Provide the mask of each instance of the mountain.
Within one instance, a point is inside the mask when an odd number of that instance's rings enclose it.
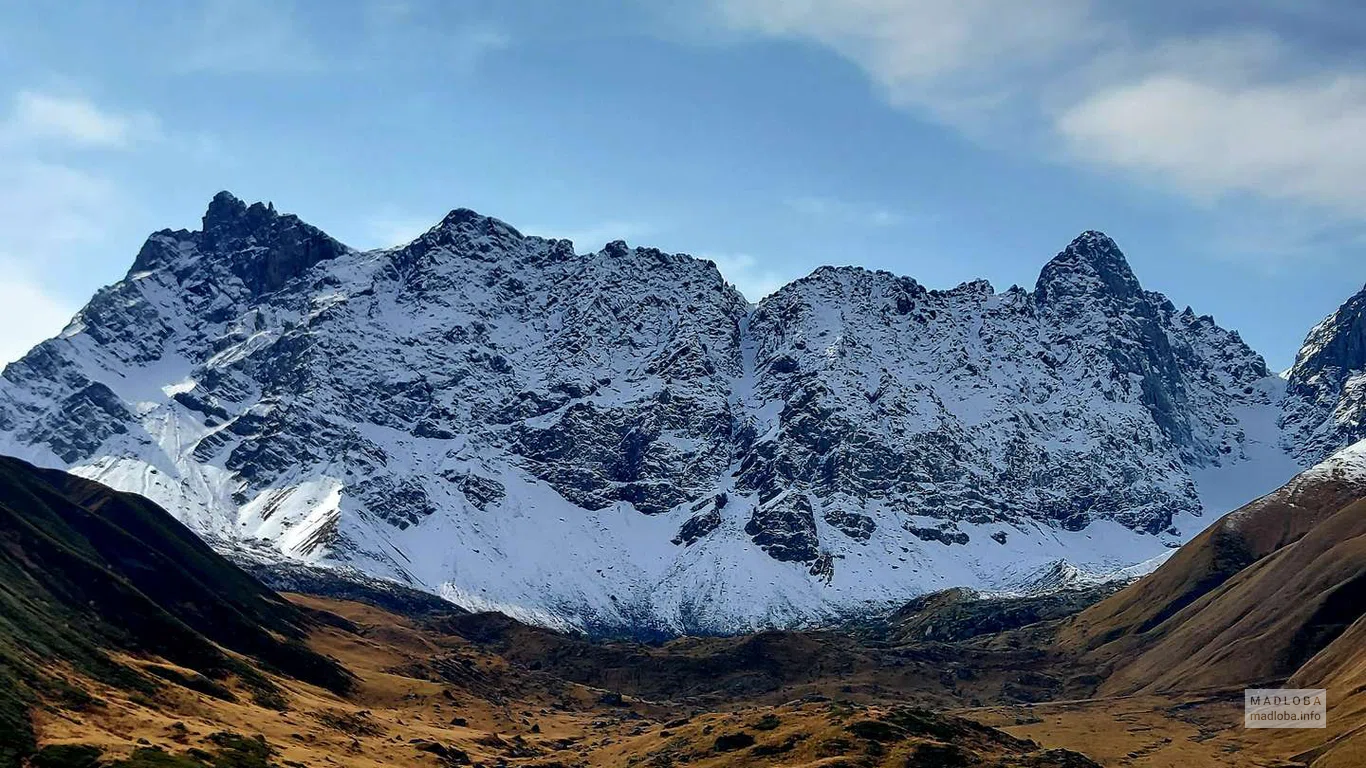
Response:
[[[460,208],[406,247],[357,252],[291,215],[219,193],[196,231],[161,231],[149,237],[124,280],[100,291],[63,332],[7,367],[0,382],[0,450],[153,498],[219,549],[241,559],[328,564],[402,582],[477,610],[494,608],[535,623],[610,632],[723,632],[821,622],[900,604],[910,596],[948,587],[999,589],[1032,582],[1060,565],[1100,574],[1151,559],[1198,532],[1204,512],[1223,512],[1287,479],[1299,465],[1281,449],[1284,384],[1235,333],[1142,287],[1114,242],[1099,232],[1083,233],[1044,267],[1034,288],[998,292],[981,280],[945,292],[884,272],[827,266],[751,305],[706,261],[616,242],[582,255],[567,241],[525,236],[503,222]]]
[[[1067,766],[1126,765],[1355,765],[1360,763],[1361,683],[1362,573],[1366,573],[1366,448],[1365,443],[1339,453],[1187,544],[1155,572],[1073,617],[1095,594],[1068,590],[1045,597],[988,597],[976,603],[959,589],[909,603],[894,615],[851,627],[650,643],[606,642],[524,625],[500,614],[473,614],[384,590],[353,588],[344,599],[274,595],[218,556],[164,511],[141,498],[8,458],[0,464],[0,766],[149,766],[432,765],[794,764]],[[1239,728],[1243,686],[1284,681],[1290,686],[1329,687],[1329,727],[1324,730],[1261,734]],[[414,609],[400,616],[381,604]]]
[[[1366,289],[1362,289],[1309,333],[1288,375],[1288,391],[1283,421],[1287,443],[1295,454],[1308,463],[1320,461],[1338,449],[1366,438]]]
[[[142,696],[155,695],[165,679],[229,698],[224,682],[234,678],[267,707],[281,696],[278,687],[259,671],[261,667],[343,693],[351,688],[351,675],[332,660],[308,649],[302,641],[315,622],[216,554],[184,526],[150,502],[58,471],[39,469],[15,459],[0,457],[0,766],[14,765],[35,746],[28,709],[37,698],[61,699],[74,707],[78,690],[68,679],[73,673]],[[175,667],[129,663],[127,654],[159,657]]]

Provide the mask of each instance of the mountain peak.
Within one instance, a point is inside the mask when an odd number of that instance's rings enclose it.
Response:
[[[228,191],[220,191],[211,200],[202,219],[202,233],[198,243],[200,252],[216,253],[255,295],[273,291],[320,261],[332,259],[346,251],[346,247],[315,227],[303,222],[294,214],[280,214],[272,203],[255,202],[249,205]]]
[[[245,214],[248,206],[241,199],[224,189],[213,196],[203,217],[203,221],[206,228],[211,225],[215,225],[234,220]]]
[[[487,216],[468,208],[461,207],[452,210],[441,221],[437,228],[444,230],[470,231],[485,234],[522,239],[522,234],[512,226],[496,218]]]
[[[1123,253],[1113,239],[1098,230],[1088,230],[1075,237],[1070,244],[1044,267],[1035,287],[1040,303],[1045,305],[1073,298],[1102,295],[1118,298],[1131,298],[1141,293],[1141,288]]]
[[[271,228],[281,217],[272,203],[255,202],[249,205],[229,192],[221,191],[212,198],[202,219],[205,246],[212,248],[251,237]]]

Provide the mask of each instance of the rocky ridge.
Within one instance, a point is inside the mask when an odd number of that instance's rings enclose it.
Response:
[[[1090,572],[1107,572],[1151,558],[1198,531],[1220,473],[1286,457],[1263,426],[1280,418],[1285,385],[1236,334],[1141,287],[1115,242],[1098,232],[1083,233],[1044,267],[1035,288],[997,292],[982,280],[942,292],[885,272],[826,266],[751,306],[709,261],[614,242],[594,254],[578,254],[570,241],[526,236],[503,222],[459,208],[407,246],[362,253],[288,214],[219,193],[197,231],[164,230],[149,237],[125,279],[99,292],[62,333],[6,368],[0,384],[0,449],[154,498],[218,547],[261,559],[342,565],[442,595],[472,609],[496,608],[537,623],[584,628],[720,632],[827,621],[896,604],[913,595],[952,586],[991,590],[1025,582],[1065,561]]]

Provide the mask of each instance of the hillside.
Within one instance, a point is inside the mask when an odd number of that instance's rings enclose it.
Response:
[[[280,695],[277,688],[259,669],[271,670],[344,693],[352,678],[338,664],[308,649],[302,642],[314,625],[304,612],[277,597],[217,555],[187,529],[149,501],[56,471],[37,469],[18,460],[0,457],[0,688],[0,765],[10,765],[34,744],[26,712],[37,698],[84,698],[68,676],[80,676],[151,697],[171,679],[183,679],[209,690],[221,690],[226,681],[235,680],[261,702],[270,703]],[[174,667],[131,664],[126,656],[156,657]]]
[[[1359,444],[1336,454],[1279,490],[1223,518],[1139,582],[1075,616],[1061,632],[1062,642],[1083,649],[1089,657],[1113,670],[1100,691],[1109,694],[1225,686],[1287,677],[1332,641],[1365,609],[1352,596],[1360,591],[1359,572],[1366,568],[1366,555],[1358,549],[1366,520],[1366,444]]]

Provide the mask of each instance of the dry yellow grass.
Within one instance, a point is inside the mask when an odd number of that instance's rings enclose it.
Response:
[[[473,765],[610,767],[847,766],[906,766],[951,764],[956,753],[997,766],[1087,765],[1046,750],[1065,749],[1083,753],[1102,765],[1153,768],[1276,767],[1336,736],[1342,740],[1314,755],[1325,768],[1366,765],[1347,724],[1362,721],[1362,712],[1345,708],[1330,731],[1243,731],[1240,691],[1194,696],[1144,695],[1040,704],[980,707],[949,712],[954,717],[922,721],[894,706],[897,696],[889,693],[884,704],[840,702],[818,695],[781,704],[739,700],[698,712],[694,703],[616,699],[609,692],[569,682],[506,659],[460,637],[421,627],[407,619],[367,605],[292,595],[295,604],[340,615],[354,626],[323,626],[310,637],[313,649],[337,658],[359,677],[359,687],[347,698],[290,679],[273,677],[288,698],[288,711],[278,712],[253,704],[248,691],[230,681],[235,703],[171,684],[154,701],[74,678],[102,703],[79,710],[41,707],[34,716],[42,743],[96,744],[112,756],[127,755],[139,746],[155,745],[174,753],[208,745],[210,736],[224,730],[268,739],[279,766],[435,766]],[[985,724],[1003,733],[974,729],[967,721]],[[143,666],[152,660],[122,659]],[[1360,673],[1360,664],[1341,674]]]

